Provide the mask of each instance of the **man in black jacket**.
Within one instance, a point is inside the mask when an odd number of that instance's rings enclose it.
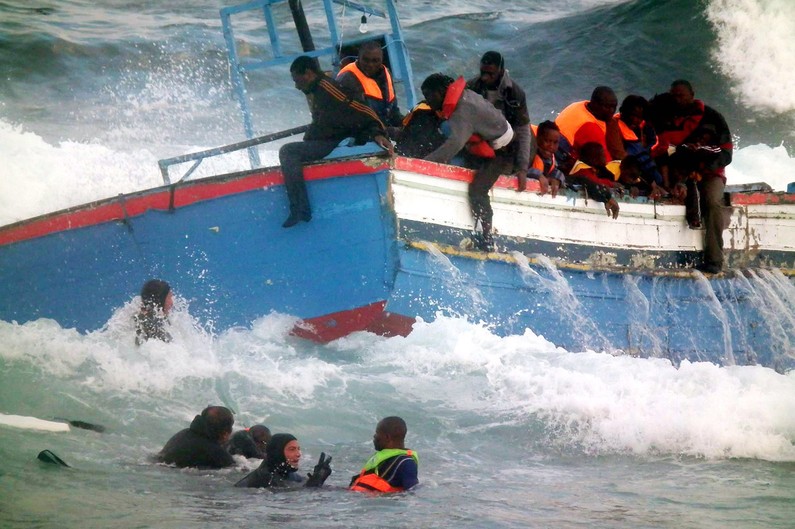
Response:
[[[211,406],[204,409],[201,414],[194,418],[189,428],[183,430],[174,435],[166,444],[157,457],[158,461],[169,464],[173,464],[178,467],[221,468],[234,465],[234,460],[224,447],[231,434],[234,421],[232,413],[228,408],[217,406]]]
[[[312,116],[310,127],[304,136],[304,141],[285,144],[278,152],[290,205],[290,214],[283,224],[286,229],[302,221],[311,221],[311,210],[303,174],[303,164],[318,160],[328,155],[344,138],[353,137],[360,144],[373,140],[391,154],[395,152],[383,124],[372,109],[361,102],[351,99],[336,82],[324,74],[315,59],[307,56],[299,56],[292,64],[290,70],[296,88],[307,94]]]

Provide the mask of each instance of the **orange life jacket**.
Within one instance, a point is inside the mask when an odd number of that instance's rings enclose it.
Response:
[[[386,83],[388,92],[386,100],[384,97],[381,89],[375,80],[365,75],[358,67],[356,62],[352,62],[340,70],[338,76],[345,72],[351,72],[357,79],[363,87],[364,95],[371,98],[389,103],[395,100],[395,96],[392,79],[388,69],[382,65],[386,78]]]
[[[350,490],[361,492],[371,492],[390,493],[403,491],[404,489],[400,487],[394,487],[387,481],[377,474],[378,465],[386,459],[381,460],[365,466],[359,475],[350,486]],[[416,458],[412,450],[402,450],[394,449],[395,455],[404,455]],[[393,458],[394,456],[389,454],[385,455]]]
[[[456,108],[461,97],[466,87],[466,80],[462,77],[460,77],[448,87],[442,106],[441,115],[444,119],[449,119]],[[496,158],[495,152],[491,145],[478,134],[473,134],[468,140],[466,144],[466,148],[470,154],[483,158]]]
[[[594,123],[601,129],[603,133],[606,133],[606,123],[596,118],[587,108],[588,100],[569,104],[558,116],[555,121],[561,132],[573,147],[575,135],[582,125],[586,123]]]
[[[637,134],[624,122],[620,118],[620,113],[615,113],[614,118],[619,127],[620,132],[623,140],[632,142],[639,141]]]

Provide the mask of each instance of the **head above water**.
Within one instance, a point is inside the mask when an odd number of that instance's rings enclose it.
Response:
[[[602,121],[610,121],[615,113],[618,103],[617,98],[614,92],[610,87],[604,86],[597,86],[593,91],[590,100],[587,105],[589,111],[598,119]]]
[[[144,284],[141,290],[140,294],[144,308],[148,310],[154,309],[158,309],[162,310],[164,314],[167,314],[173,305],[173,297],[170,285],[165,281],[157,279],[151,279]]]
[[[232,413],[228,408],[220,406],[209,406],[202,411],[201,416],[205,421],[206,429],[207,433],[210,438],[222,443],[226,442],[231,434],[234,423],[234,417]]]
[[[271,469],[276,469],[286,465],[293,471],[298,469],[298,465],[301,455],[300,446],[295,436],[288,433],[278,433],[272,436],[266,447],[266,460]]]
[[[253,440],[259,450],[264,450],[264,449],[270,440],[272,436],[270,430],[266,426],[262,425],[254,425],[248,429],[249,433]]]
[[[441,73],[435,73],[428,76],[423,82],[421,86],[421,90],[424,98],[430,107],[434,110],[441,110],[448,87],[454,82],[454,79]]]
[[[497,88],[501,80],[505,70],[503,57],[499,52],[493,51],[487,51],[482,57],[480,61],[480,80],[487,88],[492,89]]]
[[[407,428],[405,421],[401,418],[396,416],[391,416],[383,419],[377,424],[373,440],[374,447],[376,451],[392,448],[405,449],[404,445]]]

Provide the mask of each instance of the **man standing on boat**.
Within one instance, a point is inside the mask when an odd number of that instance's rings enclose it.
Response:
[[[655,148],[656,152],[665,151],[663,157],[675,177],[684,179],[687,187],[686,206],[686,215],[689,226],[694,229],[702,228],[702,217],[705,234],[703,261],[695,268],[708,273],[717,273],[722,270],[724,258],[723,251],[723,231],[725,227],[724,213],[725,209],[724,196],[726,177],[724,168],[732,162],[733,147],[730,129],[721,114],[694,97],[694,89],[689,81],[681,79],[673,82],[669,91],[673,103],[672,116],[666,128],[658,132],[659,139]]]
[[[466,82],[463,77],[456,80],[437,72],[426,78],[421,87],[425,100],[432,109],[439,112],[449,130],[449,135],[444,143],[424,159],[435,162],[447,163],[465,147],[467,165],[473,167],[476,171],[468,190],[469,202],[476,224],[480,223],[483,234],[474,241],[479,250],[489,252],[495,250],[491,231],[493,213],[488,192],[501,174],[511,174],[514,166],[514,155],[507,148],[514,139],[513,129],[499,110],[481,96],[465,87]]]
[[[522,192],[526,187],[527,172],[530,165],[530,160],[534,158],[536,149],[535,139],[530,128],[530,120],[524,91],[510,76],[504,65],[504,58],[498,51],[487,51],[480,60],[480,75],[471,79],[467,82],[467,88],[481,95],[501,111],[515,132],[515,139],[506,149],[513,153],[514,164],[512,172],[517,178],[517,189]]]
[[[383,52],[380,42],[376,40],[363,42],[359,49],[357,60],[342,68],[337,76],[337,80],[349,94],[362,101],[374,110],[383,123],[389,127],[401,127],[403,118],[399,109],[392,78],[389,71],[383,63]]]
[[[280,149],[279,156],[290,206],[290,214],[283,224],[285,228],[295,226],[299,221],[311,221],[311,209],[303,174],[303,164],[318,160],[328,155],[343,139],[353,137],[359,145],[373,140],[392,155],[394,151],[383,124],[372,109],[360,102],[352,99],[345,93],[339,84],[323,73],[316,59],[306,56],[300,56],[293,61],[290,70],[295,87],[307,95],[313,120],[304,136],[304,141],[285,144]]]

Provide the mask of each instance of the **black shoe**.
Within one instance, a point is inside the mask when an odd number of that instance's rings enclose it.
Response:
[[[702,263],[694,267],[703,273],[712,274],[717,274],[721,272],[722,268],[720,265],[707,263]]]
[[[291,213],[287,219],[283,222],[282,227],[285,228],[289,228],[295,226],[299,221],[303,220],[302,215],[295,213]]]

